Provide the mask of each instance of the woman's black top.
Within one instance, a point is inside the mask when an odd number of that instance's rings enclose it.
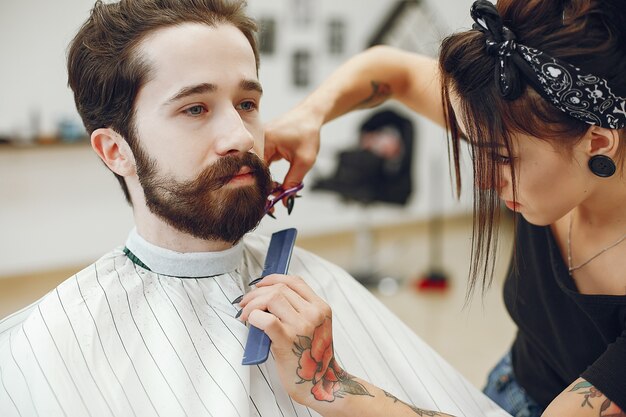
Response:
[[[506,306],[518,329],[512,350],[514,372],[520,384],[535,401],[545,407],[566,388],[579,377],[586,379],[622,409],[626,411],[626,296],[598,295],[585,295],[580,293],[569,273],[550,228],[533,226],[518,215],[515,254],[504,287],[504,299]],[[581,395],[581,405],[584,399]]]

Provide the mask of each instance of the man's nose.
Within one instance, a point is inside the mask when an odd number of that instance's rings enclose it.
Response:
[[[237,109],[232,108],[224,111],[223,115],[218,122],[219,128],[216,145],[216,153],[221,156],[233,153],[249,152],[253,147],[255,142],[254,137],[242,119]]]

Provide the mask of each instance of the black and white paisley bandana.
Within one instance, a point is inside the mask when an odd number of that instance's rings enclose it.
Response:
[[[582,71],[581,69],[559,59],[550,56],[536,49],[518,43],[514,34],[510,29],[503,25],[502,20],[495,6],[487,0],[476,0],[472,6],[471,15],[475,22],[472,28],[485,34],[487,52],[498,58],[495,71],[495,77],[502,96],[507,99],[514,100],[522,94],[524,88],[520,75],[524,77],[535,90],[558,109],[586,123],[613,129],[620,129],[626,127],[626,98],[615,95],[605,79]]]

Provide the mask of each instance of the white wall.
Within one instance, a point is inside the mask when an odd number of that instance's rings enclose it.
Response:
[[[22,134],[30,132],[31,117],[38,114],[41,119],[41,127],[44,132],[53,133],[58,120],[62,118],[77,118],[72,96],[67,87],[67,76],[65,68],[65,49],[85,18],[93,3],[91,0],[0,0],[0,134]]]
[[[131,210],[125,205],[118,184],[87,146],[74,145],[68,147],[0,148],[0,276],[87,263],[123,242],[132,222]],[[29,135],[33,130],[33,119],[42,133],[54,133],[57,122],[63,118],[77,118],[71,93],[66,86],[65,49],[75,32],[87,15],[93,0],[0,0],[0,135]],[[314,85],[318,83],[345,59],[363,48],[373,29],[377,28],[393,0],[316,0],[317,7],[313,27],[297,28],[290,17],[290,0],[249,0],[250,12],[257,17],[270,14],[278,17],[278,54],[263,59],[260,76],[266,92],[263,105],[263,117],[269,121],[300,101],[308,91],[289,87],[290,70],[285,61],[295,47],[307,47],[316,52]],[[283,227],[298,227],[302,236],[356,228],[365,222],[376,225],[426,218],[434,214],[450,214],[469,211],[469,202],[455,203],[450,189],[446,147],[443,130],[416,116],[418,132],[415,178],[417,192],[406,210],[380,205],[366,212],[358,207],[345,205],[334,196],[304,191],[305,198],[298,200],[294,213],[289,218],[283,209],[278,210],[279,220],[265,219],[258,230],[268,234]],[[355,138],[355,126],[366,116],[363,111],[329,123],[323,130],[324,143],[320,155],[318,172],[328,172],[333,166],[335,152],[349,145]],[[469,25],[469,0],[431,0],[427,3],[445,31]],[[345,56],[329,57],[324,54],[323,24],[328,16],[344,15],[349,31]],[[273,165],[274,177],[282,178],[286,164]]]

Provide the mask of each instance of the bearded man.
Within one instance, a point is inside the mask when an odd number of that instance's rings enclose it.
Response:
[[[248,328],[236,317],[238,310],[232,303],[250,290],[249,282],[261,275],[269,239],[253,235],[243,236],[259,224],[272,183],[267,166],[257,155],[263,155],[263,127],[258,113],[262,92],[258,77],[258,56],[254,35],[254,22],[244,14],[244,3],[218,0],[123,0],[117,4],[98,2],[71,44],[68,56],[69,84],[96,153],[117,178],[132,208],[136,226],[124,244],[73,276],[36,303],[0,322],[0,416],[211,416],[215,417],[280,416],[312,416],[318,414],[292,401],[282,387],[272,356],[263,364],[249,367],[241,364]],[[292,258],[290,272],[299,275],[333,306],[335,327],[335,357],[338,362],[398,396],[410,406],[482,415],[496,408],[420,340],[343,270],[297,248]],[[303,363],[302,378],[309,378],[320,397],[331,402],[345,386],[318,376],[313,363]]]

